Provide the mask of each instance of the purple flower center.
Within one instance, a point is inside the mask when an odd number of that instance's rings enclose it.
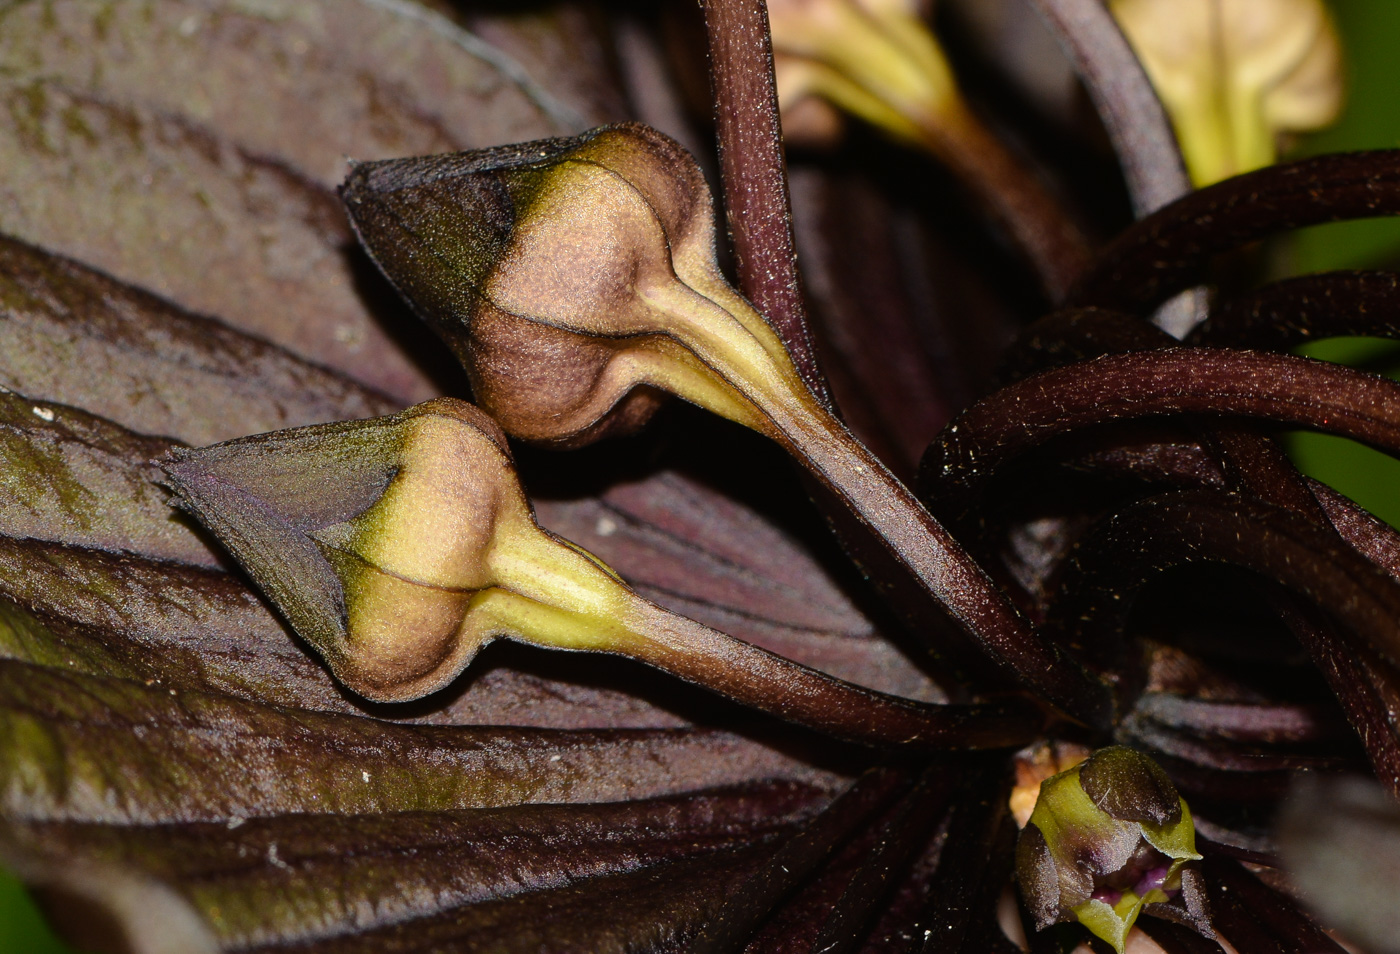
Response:
[[[1162,888],[1170,870],[1170,865],[1159,865],[1144,873],[1134,888],[1134,892],[1140,897],[1144,897],[1152,890]]]

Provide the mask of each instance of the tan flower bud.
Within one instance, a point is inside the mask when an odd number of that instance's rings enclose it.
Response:
[[[530,507],[515,480],[504,436],[486,414],[464,402],[441,398],[388,418],[321,425],[236,440],[200,449],[175,451],[164,467],[182,505],[208,526],[247,570],[296,631],[322,654],[338,679],[367,698],[390,702],[418,697],[451,681],[490,636],[479,617],[480,594],[498,582],[501,545],[535,527]]]
[[[1041,729],[1043,716],[1027,704],[964,707],[923,705],[853,686],[663,610],[638,596],[596,557],[540,528],[513,469],[503,434],[483,412],[461,401],[443,397],[387,418],[306,427],[175,452],[163,464],[181,503],[218,537],[290,623],[325,659],[335,676],[356,693],[384,703],[415,699],[445,686],[493,639],[505,637],[556,649],[599,651],[629,656],[759,709],[855,740],[884,743],[1007,745]]]
[[[724,280],[715,261],[711,195],[694,160],[676,143],[643,125],[627,124],[594,130],[582,136],[475,153],[360,164],[341,191],[360,236],[383,270],[453,348],[469,374],[477,401],[514,436],[536,442],[570,446],[636,427],[656,408],[658,391],[672,392],[734,420],[762,429],[761,415],[712,365],[716,352],[766,365],[769,372],[795,376],[785,350],[770,328]]]
[[[1111,0],[1112,10],[1148,72],[1173,121],[1192,178],[1200,187],[1271,163],[1276,159],[1280,136],[1323,128],[1338,118],[1343,98],[1340,41],[1324,0]]]
[[[650,411],[656,392],[670,392],[781,442],[880,534],[885,547],[979,640],[971,621],[992,614],[1003,631],[1021,632],[1022,622],[1008,602],[944,530],[806,386],[778,334],[724,279],[716,264],[711,198],[697,164],[679,145],[645,126],[624,123],[575,137],[470,153],[357,165],[341,192],[362,240],[381,268],[457,353],[469,374],[476,399],[512,437],[567,447],[636,425]],[[1020,641],[1039,657],[1027,678],[1059,681],[1082,697],[1102,706],[1103,689],[1029,633]]]

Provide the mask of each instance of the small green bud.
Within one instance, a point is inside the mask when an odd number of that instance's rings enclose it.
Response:
[[[1198,860],[1190,811],[1165,773],[1155,762],[1130,748],[1112,747],[1097,751],[1084,762],[1043,782],[1038,800],[1017,846],[1017,878],[1039,930],[1063,921],[1078,921],[1122,954],[1128,932],[1142,911],[1184,923],[1212,937],[1199,877],[1192,863]]]
[[[637,428],[656,410],[661,392],[671,392],[759,430],[765,427],[749,396],[737,393],[732,366],[758,361],[763,374],[796,377],[784,347],[766,323],[725,281],[715,260],[713,206],[708,188],[695,161],[677,143],[639,123],[598,128],[580,136],[460,154],[359,164],[342,187],[342,197],[362,241],[381,269],[452,348],[468,373],[476,400],[513,436],[533,442],[569,446]]]

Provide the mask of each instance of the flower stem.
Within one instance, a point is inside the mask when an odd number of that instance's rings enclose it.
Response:
[[[801,376],[825,404],[830,404],[828,387],[817,365],[798,273],[766,5],[764,0],[701,0],[708,33],[718,147],[727,223],[733,246],[740,288],[783,340]]]
[[[916,702],[874,691],[839,680],[665,610],[638,597],[626,622],[638,642],[628,646],[627,654],[688,681],[702,685],[736,701],[835,736],[858,742],[924,748],[997,748],[1023,744],[1045,728],[1045,713],[1027,700],[1012,698],[1002,702],[965,705],[943,705]]]
[[[528,530],[501,548],[491,564],[504,585],[491,589],[475,603],[471,630],[551,648],[614,653],[637,660],[753,708],[838,737],[865,744],[927,748],[998,748],[1023,744],[1044,730],[1046,713],[1024,698],[977,705],[942,705],[912,701],[851,684],[665,610],[635,593],[592,556],[549,534]]]
[[[965,549],[919,501],[841,422],[813,403],[795,410],[790,402],[775,402],[765,409],[777,430],[776,438],[818,478],[850,506],[862,523],[881,539],[890,553],[988,654],[1019,681],[1034,688],[1069,715],[1093,725],[1109,718],[1107,691],[1039,635]]]

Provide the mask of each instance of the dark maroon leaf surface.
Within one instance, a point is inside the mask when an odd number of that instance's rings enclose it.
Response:
[[[712,169],[705,93],[687,116],[675,96],[704,41],[667,51],[653,11],[628,4],[343,0],[53,0],[0,10],[0,693],[0,860],[40,890],[57,923],[87,947],[147,952],[714,951],[1009,954],[1012,763],[1004,753],[948,753],[870,769],[875,756],[746,712],[630,662],[493,644],[463,679],[412,705],[371,705],[343,690],[211,541],[173,511],[151,460],[171,449],[308,423],[371,417],[464,385],[355,244],[332,190],[356,161],[429,154],[572,134],[599,122],[662,115]],[[885,550],[849,568],[781,456],[674,407],[648,436],[575,455],[520,454],[542,524],[596,553],[649,600],[811,667],[901,697],[1043,706],[1046,694],[1079,717],[1046,730],[1058,744],[1127,741],[1157,757],[1198,816],[1222,932],[1240,954],[1337,950],[1270,871],[1257,877],[1230,859],[1276,865],[1270,814],[1295,776],[1373,768],[1400,789],[1400,536],[1334,492],[1301,479],[1264,436],[1270,423],[1304,424],[1400,451],[1400,389],[1380,378],[1296,358],[1227,348],[1283,349],[1309,337],[1394,333],[1394,277],[1380,272],[1294,278],[1226,296],[1186,349],[1136,318],[1210,274],[1222,254],[1284,228],[1400,210],[1393,152],[1276,166],[1179,199],[1115,239],[1078,285],[1079,309],[1036,323],[1006,355],[1001,383],[937,436],[923,474],[928,503],[975,532],[911,559],[959,562],[954,614],[1010,664],[995,674],[946,648],[944,612],[933,601],[907,614]],[[801,292],[849,424],[900,474],[939,427],[982,393],[994,361],[1039,296],[983,223],[858,128],[835,154],[802,154],[788,222],[782,152],[765,69],[760,3],[712,0],[711,23],[747,14],[745,30],[715,36],[724,178],[742,283],[766,309],[817,386]],[[1179,161],[1144,82],[1101,4],[1043,0],[1105,118],[1139,212],[1184,192]],[[1385,842],[1393,811],[1321,807],[1301,873],[1335,846]],[[1021,106],[996,103],[997,134],[1033,147],[1045,137]],[[1214,943],[1160,922],[1144,925],[1169,954],[1219,954]],[[1252,584],[1211,595],[1233,562],[1295,590]],[[1058,652],[1063,643],[1115,686],[1117,708]],[[1067,196],[1087,208],[1129,210],[1114,197]],[[1348,902],[1369,885],[1335,878]],[[1036,954],[1069,937],[1032,936]]]
[[[687,796],[575,806],[552,804],[431,812],[345,815],[312,813],[230,823],[162,824],[135,828],[93,824],[24,823],[10,828],[10,839],[108,864],[124,864],[173,885],[192,906],[207,913],[221,944],[240,949],[345,941],[345,936],[452,914],[464,909],[559,891],[597,879],[617,879],[660,866],[674,874],[684,873],[690,862],[733,864],[754,853],[740,850],[772,842],[808,817],[824,799],[823,792],[796,783],[776,782],[713,790]]]
[[[377,416],[398,408],[393,400],[258,339],[240,333],[211,319],[189,314],[157,298],[72,262],[16,241],[0,239],[0,382],[35,399],[68,402],[129,428],[199,444],[319,421]]]
[[[50,5],[21,5],[5,11],[0,58],[8,82],[0,94],[9,105],[0,115],[0,155],[9,175],[0,229],[144,287],[198,313],[214,315],[411,402],[437,394],[438,388],[399,344],[408,316],[374,284],[329,187],[343,179],[346,158],[366,159],[498,143],[574,131],[580,119],[550,96],[506,53],[417,4],[378,0],[267,4],[254,8],[215,0],[159,0],[111,7],[73,0]]]
[[[156,484],[157,470],[149,461],[169,449],[169,440],[136,434],[106,420],[60,404],[32,401],[12,391],[0,392],[0,443],[8,465],[2,476],[6,492],[0,496],[0,534],[129,552],[151,557],[204,566],[217,565],[219,558],[168,506],[168,494]]]

